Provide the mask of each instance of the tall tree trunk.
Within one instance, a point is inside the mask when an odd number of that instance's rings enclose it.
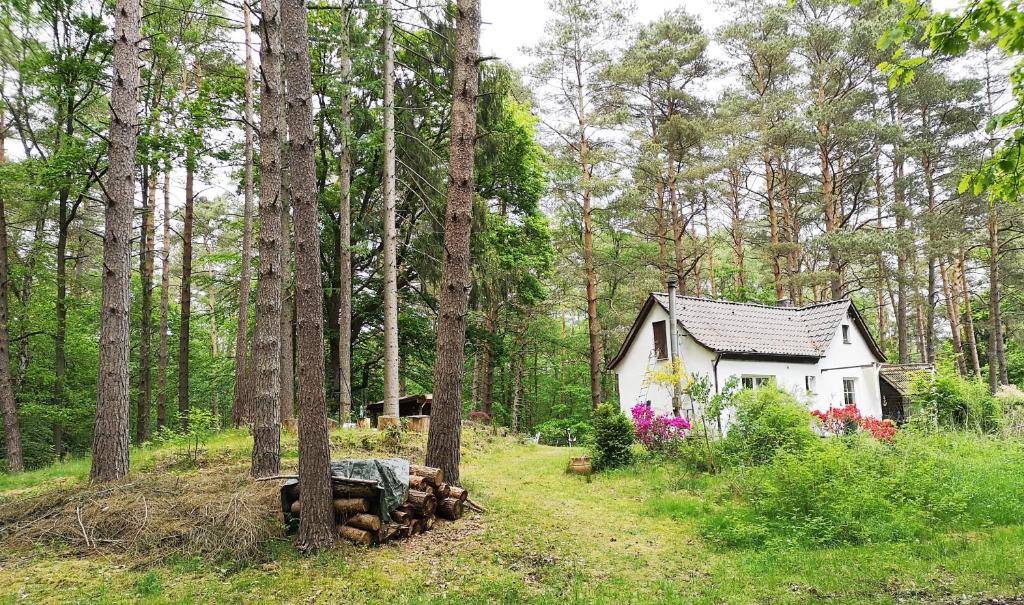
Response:
[[[592,408],[596,409],[602,401],[602,375],[603,355],[597,304],[597,276],[595,267],[593,247],[593,230],[591,178],[592,167],[589,154],[588,127],[585,98],[585,81],[582,62],[582,57],[576,56],[574,65],[575,69],[579,139],[579,155],[582,193],[583,243],[583,256],[586,278],[586,289],[589,343],[590,347],[590,375]],[[669,182],[670,196],[674,186],[671,175]]]
[[[738,168],[730,167],[729,172],[729,207],[731,223],[732,246],[736,271],[734,278],[734,286],[738,293],[742,292],[746,287],[743,229],[743,219],[740,196],[741,176]]]
[[[10,472],[20,472],[24,470],[21,430],[17,414],[17,406],[12,385],[10,362],[9,317],[8,294],[9,286],[8,245],[5,201],[0,190],[0,415],[3,419],[7,467]],[[7,133],[4,117],[4,108],[0,105],[0,167],[6,162],[4,143]]]
[[[465,361],[465,327],[470,283],[470,243],[474,189],[474,168],[478,79],[477,59],[479,52],[480,20],[479,0],[459,0],[453,78],[448,190],[445,226],[441,289],[439,293],[439,314],[437,322],[437,341],[433,379],[434,391],[426,457],[426,465],[442,468],[449,482],[459,485],[460,440],[462,401],[462,385]]]
[[[127,475],[129,468],[130,409],[129,390],[131,251],[131,233],[138,130],[137,92],[141,81],[139,54],[141,34],[141,3],[134,0],[116,0],[113,41],[113,77],[110,99],[111,114],[108,151],[109,165],[107,176],[104,245],[98,391],[91,471],[91,479],[95,481],[115,480]]]
[[[715,277],[714,252],[714,247],[710,222],[710,200],[706,189],[702,192],[703,200],[705,230],[706,254],[708,261],[709,293],[711,298],[716,298],[717,292]]]
[[[667,271],[667,230],[665,218],[665,184],[660,174],[656,179],[655,193],[656,195],[656,208],[657,234],[659,250],[659,262],[658,266],[660,271]]]
[[[768,212],[770,239],[769,251],[776,301],[785,298],[781,267],[779,259],[780,232],[778,214],[776,207],[776,171],[770,156],[766,151],[763,156],[766,184],[766,200]]]
[[[966,377],[968,373],[962,342],[958,315],[958,306],[950,282],[950,277],[944,257],[939,257],[939,270],[947,314],[947,318],[950,323],[954,356],[960,376]]]
[[[964,327],[966,335],[971,362],[971,366],[976,380],[980,380],[981,376],[981,368],[974,325],[971,296],[966,277],[966,259],[962,248],[960,249],[958,261],[959,271],[959,281],[961,288],[964,305]]]
[[[294,345],[294,313],[295,291],[293,281],[291,260],[292,256],[292,242],[291,223],[287,196],[282,194],[281,211],[281,246],[282,252],[281,273],[282,277],[281,296],[280,329],[281,340],[280,349],[280,417],[290,419],[295,417],[294,403],[295,399],[295,389],[294,368],[295,364]],[[283,112],[281,126],[283,131]]]
[[[894,211],[896,215],[897,259],[897,273],[896,277],[897,285],[896,312],[897,340],[899,363],[904,364],[909,363],[909,332],[908,328],[909,302],[907,246],[903,241],[905,235],[907,214],[909,210],[905,202],[905,196],[903,182],[903,160],[898,151],[893,169]]]
[[[342,129],[339,162],[339,239],[340,243],[338,313],[339,347],[338,353],[339,369],[339,421],[342,425],[350,420],[352,407],[351,368],[352,294],[351,227],[351,207],[350,190],[352,167],[350,139],[351,135],[351,83],[352,65],[349,55],[349,21],[351,17],[351,6],[346,3],[343,18],[342,40],[339,49],[341,68],[340,76],[342,85],[340,108]]]
[[[150,438],[150,424],[152,393],[152,357],[151,353],[152,343],[153,280],[155,245],[155,232],[154,209],[157,187],[155,163],[146,166],[146,194],[144,198],[140,248],[140,278],[142,291],[140,328],[139,363],[139,399],[137,404],[136,425],[136,441],[141,444]]]
[[[302,512],[299,533],[299,545],[303,550],[316,551],[332,545],[336,536],[331,495],[325,390],[323,288],[321,278],[319,217],[315,169],[312,86],[306,5],[303,0],[283,0],[283,10],[287,119],[289,138],[288,160],[295,228],[297,337],[299,381],[299,475]]]
[[[58,209],[58,230],[56,246],[56,267],[55,336],[54,340],[55,346],[54,364],[55,372],[54,397],[55,409],[60,413],[64,411],[66,406],[66,375],[67,271],[66,267],[69,219],[69,190],[65,188],[59,192]],[[65,455],[63,444],[63,423],[59,418],[53,422],[52,439],[55,456],[59,460],[63,460]],[[134,191],[131,199],[134,201]]]
[[[925,244],[927,267],[927,294],[925,320],[925,359],[927,363],[935,363],[937,346],[935,330],[936,315],[936,308],[938,304],[938,290],[937,269],[935,251],[937,244],[934,237],[934,228],[928,228]],[[927,197],[928,218],[934,218],[936,211],[936,200],[934,178],[934,165],[930,154],[924,153],[921,158]],[[928,114],[926,110],[922,113],[923,127],[926,131],[928,127]]]
[[[251,274],[252,209],[254,189],[253,176],[253,130],[252,126],[254,117],[253,98],[252,28],[249,4],[243,1],[245,60],[244,106],[244,195],[241,264],[239,280],[239,305],[238,328],[236,336],[234,365],[235,379],[232,408],[232,421],[236,427],[252,417],[252,407],[249,369],[247,361],[249,345],[248,341]]]
[[[209,334],[211,346],[211,358],[215,363],[220,354],[218,326],[217,320],[216,273],[216,268],[208,264],[206,268],[209,273],[212,282],[210,286],[207,298],[210,314],[209,323],[210,321]],[[221,422],[219,406],[219,389],[213,388],[210,393],[211,414],[217,427],[221,427]],[[207,239],[206,243],[207,253],[212,252],[211,242]]]
[[[383,244],[384,300],[384,396],[383,415],[398,416],[399,412],[399,357],[398,342],[396,218],[395,133],[394,64],[393,31],[390,0],[383,0],[384,36],[384,180],[383,186],[384,208],[384,240]]]
[[[1000,385],[1008,384],[1001,316],[1001,284],[999,260],[1000,253],[998,206],[996,200],[989,198],[988,223],[990,257],[989,270],[990,286],[989,290],[990,306],[989,312],[990,316],[989,361],[989,382],[990,390],[994,393]]]
[[[169,356],[169,307],[170,275],[169,271],[171,242],[170,237],[170,169],[165,169],[163,176],[163,203],[162,226],[161,255],[161,277],[158,366],[157,401],[157,430],[167,426],[167,375]]]
[[[262,477],[278,474],[280,463],[280,442],[282,343],[282,276],[288,259],[282,255],[282,241],[288,235],[282,223],[282,149],[284,140],[282,63],[281,12],[279,0],[264,0],[260,32],[261,40],[260,52],[262,79],[260,117],[261,172],[259,211],[260,227],[258,244],[259,260],[256,299],[255,328],[253,336],[253,396],[252,419],[253,445],[251,465],[251,476]]]
[[[190,408],[189,385],[190,381],[189,368],[189,351],[191,307],[192,240],[194,216],[194,169],[195,159],[194,154],[190,149],[186,156],[185,205],[182,238],[182,270],[180,294],[180,316],[178,370],[178,404],[180,429],[188,430]]]

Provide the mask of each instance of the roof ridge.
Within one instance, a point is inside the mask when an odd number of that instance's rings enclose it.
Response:
[[[832,301],[824,301],[801,307],[771,305],[760,303],[733,301],[721,299],[676,294],[676,299],[690,300],[740,306],[744,306],[767,309],[774,309],[792,311],[802,311],[815,308],[843,303],[849,303],[852,301],[848,298]],[[668,292],[651,292],[651,296],[668,296]]]

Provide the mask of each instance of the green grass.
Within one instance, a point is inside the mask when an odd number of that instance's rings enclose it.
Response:
[[[489,510],[409,540],[369,549],[346,545],[314,557],[299,555],[287,539],[268,543],[266,562],[250,565],[174,556],[144,566],[114,554],[70,558],[51,545],[0,556],[0,603],[424,603],[836,603],[932,602],[957,596],[955,602],[971,602],[988,596],[1024,594],[1024,526],[1014,524],[961,532],[942,532],[917,541],[829,548],[728,549],[715,547],[700,537],[700,526],[712,507],[703,496],[720,479],[689,476],[671,467],[651,465],[595,475],[591,481],[564,473],[570,450],[521,444],[469,430],[466,437],[463,478],[474,499]],[[0,475],[0,500],[85,480],[88,461],[78,460],[13,477]],[[248,456],[248,437],[233,431],[219,435],[208,446],[207,456],[243,474]],[[379,445],[371,432],[333,433],[334,455],[367,455],[363,448]],[[173,454],[155,448],[132,451],[136,472],[167,472],[157,462]],[[294,439],[284,441],[285,468],[295,467]],[[422,440],[403,445],[402,455],[416,455]]]

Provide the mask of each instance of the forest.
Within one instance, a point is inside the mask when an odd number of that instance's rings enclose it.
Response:
[[[281,421],[296,417],[300,401],[313,401],[340,423],[355,421],[372,402],[432,391],[452,423],[465,416],[558,443],[567,427],[586,434],[598,403],[617,400],[614,376],[605,370],[645,298],[675,274],[683,294],[771,304],[853,299],[890,361],[931,363],[996,389],[1024,381],[1019,186],[1018,32],[999,19],[1001,3],[972,6],[950,34],[950,19],[916,3],[727,0],[725,25],[710,30],[683,6],[649,23],[634,23],[628,2],[555,0],[528,69],[515,69],[498,57],[478,57],[479,7],[412,2],[242,3],[214,0],[117,1],[0,0],[0,317],[0,377],[7,467],[16,471],[86,454],[111,430],[139,444],[197,425],[246,426],[271,450]],[[105,406],[128,403],[127,415],[108,426]]]

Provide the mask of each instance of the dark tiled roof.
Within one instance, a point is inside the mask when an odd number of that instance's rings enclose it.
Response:
[[[715,352],[726,353],[807,357],[823,357],[833,336],[850,307],[850,300],[835,301],[800,308],[773,306],[677,296],[676,310],[677,318],[687,332],[697,341]],[[654,297],[663,308],[668,309],[668,295],[655,292]]]
[[[879,376],[887,382],[903,396],[907,398],[910,394],[910,389],[913,378],[923,372],[930,373],[934,371],[934,367],[930,364],[887,364],[881,366],[879,370]]]

